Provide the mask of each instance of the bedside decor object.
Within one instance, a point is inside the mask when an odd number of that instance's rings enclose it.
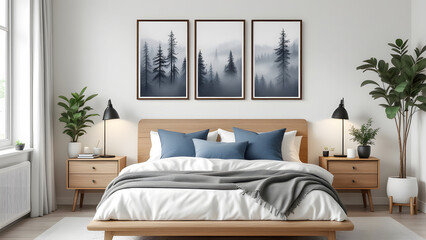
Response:
[[[87,154],[91,152],[90,149],[90,147],[85,146],[83,149],[83,153]]]
[[[336,157],[346,157],[346,155],[344,153],[344,120],[345,120],[349,119],[348,114],[344,106],[344,98],[342,98],[338,107],[333,113],[332,116],[332,118],[337,119],[341,119],[342,121],[342,151],[341,155],[333,155]]]
[[[23,143],[18,140],[19,141],[16,141],[15,149],[18,150],[23,150],[25,146],[25,143]]]
[[[107,155],[106,152],[106,124],[107,120],[118,119],[119,119],[119,116],[117,112],[113,107],[110,99],[109,98],[107,107],[105,110],[103,115],[104,127],[104,154],[99,157],[106,158],[112,158],[116,156],[114,155]]]
[[[72,210],[74,213],[77,203],[78,198],[80,194],[80,208],[83,208],[84,193],[91,191],[105,190],[106,186],[115,178],[126,165],[126,156],[120,156],[122,157],[106,158],[85,159],[77,158],[71,158],[67,160],[67,189],[74,189],[75,191]]]
[[[251,56],[252,70],[252,99],[265,100],[298,100],[302,99],[302,20],[252,20],[252,52]]]
[[[103,149],[99,147],[94,147],[93,152],[94,154],[98,155],[102,155],[102,151]]]
[[[367,122],[367,123],[361,125],[360,129],[357,129],[353,126],[350,128],[349,133],[352,137],[351,140],[360,144],[358,147],[358,154],[360,158],[367,158],[370,156],[371,150],[371,145],[374,145],[374,141],[377,134],[378,134],[379,128],[375,129],[371,128],[373,120],[370,117]]]
[[[97,96],[99,94],[93,94],[87,97],[86,98],[84,94],[87,88],[88,87],[84,87],[79,93],[71,93],[72,96],[68,99],[68,98],[62,95],[58,97],[66,102],[58,102],[58,105],[66,109],[61,114],[59,121],[65,123],[65,129],[63,133],[71,137],[71,141],[68,145],[68,157],[76,157],[81,151],[82,146],[80,142],[78,142],[78,138],[84,135],[86,132],[85,128],[90,127],[89,123],[90,124],[94,124],[93,120],[91,120],[92,117],[99,116],[99,114],[88,114],[89,111],[93,110],[93,108],[87,105],[87,102]]]
[[[323,156],[324,157],[328,157],[329,156],[329,152],[328,147],[324,147]]]
[[[244,99],[245,65],[245,20],[195,20],[195,51],[196,55],[195,64],[195,99],[200,99],[209,100],[216,99],[235,100]]]
[[[392,199],[393,203],[399,203],[406,204],[410,202],[410,199],[417,197],[418,190],[417,181],[410,180],[406,175],[407,146],[413,115],[419,111],[426,111],[426,99],[423,95],[425,92],[424,87],[426,79],[424,76],[426,65],[426,60],[422,55],[426,50],[426,46],[414,49],[415,55],[408,55],[408,40],[397,39],[394,43],[387,44],[391,47],[392,55],[391,64],[384,61],[373,58],[365,60],[363,65],[357,67],[357,70],[370,71],[377,73],[381,81],[367,80],[362,82],[361,87],[370,84],[375,85],[374,91],[369,92],[373,99],[378,99],[383,98],[385,103],[379,105],[385,108],[386,117],[395,121],[396,128],[398,135],[399,158],[400,162],[399,177],[389,177],[387,186],[389,199]],[[410,188],[413,191],[405,191]]]
[[[379,159],[374,157],[366,158],[355,158],[349,159],[345,157],[319,157],[319,163],[321,167],[327,170],[334,175],[333,186],[336,190],[342,190],[349,191],[347,190],[361,191],[364,205],[365,208],[367,205],[367,195],[371,213],[374,211],[374,207],[371,193],[371,189],[378,189],[380,185],[379,183],[380,177],[380,168]]]
[[[356,156],[356,150],[352,148],[348,148],[347,151],[347,158],[355,158]]]
[[[188,76],[189,36],[189,20],[152,20],[145,19],[137,21],[137,100],[143,100],[168,99],[185,100],[189,99],[188,90],[188,84],[189,74]]]

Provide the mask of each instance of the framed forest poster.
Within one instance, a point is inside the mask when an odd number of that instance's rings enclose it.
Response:
[[[195,99],[218,99],[233,100],[244,99],[244,74],[245,68],[244,64],[245,60],[244,52],[245,30],[245,20],[195,20]]]
[[[252,99],[282,100],[298,100],[302,99],[302,20],[252,20]]]
[[[137,20],[137,99],[188,99],[188,41],[188,36],[189,20]]]

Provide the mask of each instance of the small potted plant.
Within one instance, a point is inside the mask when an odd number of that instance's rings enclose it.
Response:
[[[323,153],[323,157],[328,157],[329,155],[329,150],[327,146],[325,146],[324,149]]]
[[[69,157],[77,157],[81,150],[82,147],[80,142],[78,142],[79,137],[83,136],[86,132],[85,128],[91,127],[89,124],[94,124],[92,117],[99,116],[99,114],[89,114],[89,111],[93,111],[93,108],[87,105],[87,102],[97,96],[99,94],[93,94],[86,97],[84,94],[87,87],[85,87],[79,92],[71,93],[72,97],[68,98],[64,96],[58,96],[64,101],[57,104],[65,109],[61,114],[59,121],[65,123],[65,130],[62,132],[67,135],[71,138],[71,142],[68,145],[68,153]]]
[[[23,143],[18,140],[19,141],[16,141],[15,149],[17,150],[21,150],[20,151],[24,149],[25,145],[25,143]]]
[[[353,126],[350,128],[349,133],[352,137],[351,140],[360,144],[357,149],[358,150],[358,154],[360,158],[367,158],[370,156],[371,150],[371,145],[374,145],[374,141],[377,134],[378,134],[379,128],[375,129],[371,128],[373,120],[371,118],[364,124],[362,124],[360,129],[357,129]]]

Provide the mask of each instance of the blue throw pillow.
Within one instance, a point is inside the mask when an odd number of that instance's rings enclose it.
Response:
[[[175,157],[184,156],[195,157],[195,151],[194,144],[192,139],[201,139],[206,140],[208,135],[209,129],[197,132],[187,134],[159,129],[158,132],[160,138],[162,150],[161,158]]]
[[[241,142],[248,141],[248,144],[245,156],[246,159],[252,160],[259,159],[278,160],[282,160],[282,155],[281,148],[284,135],[286,128],[281,129],[269,132],[262,133],[258,133],[237,128],[234,127],[235,142]]]
[[[248,142],[247,141],[243,142],[227,143],[215,142],[196,139],[192,139],[195,147],[195,157],[209,158],[230,159],[244,159],[247,146]]]

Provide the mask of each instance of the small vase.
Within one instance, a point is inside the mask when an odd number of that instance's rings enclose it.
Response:
[[[359,145],[357,151],[358,149],[358,154],[360,158],[369,158],[370,156],[371,150],[371,146],[365,146]]]
[[[323,151],[323,157],[328,157],[329,155],[329,151]]]
[[[75,158],[79,156],[77,155],[81,153],[82,144],[79,142],[70,142],[68,145],[68,154],[69,158]]]
[[[405,204],[410,202],[410,197],[417,197],[418,193],[418,186],[417,179],[414,177],[408,177],[404,178],[394,177],[390,177],[388,178],[387,187],[387,193],[388,197],[392,196],[394,204],[395,203],[400,203]]]

